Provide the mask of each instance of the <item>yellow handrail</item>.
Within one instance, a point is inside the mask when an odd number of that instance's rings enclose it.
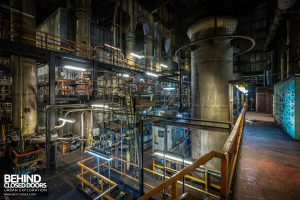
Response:
[[[225,143],[222,152],[214,150],[204,155],[197,160],[191,165],[182,170],[183,171],[178,172],[155,188],[138,199],[141,200],[145,200],[149,199],[165,189],[171,185],[171,195],[172,199],[180,198],[177,191],[177,181],[190,173],[198,168],[199,166],[204,164],[214,158],[218,158],[221,159],[221,198],[225,199],[228,197],[231,184],[236,164],[237,157],[243,128],[243,125],[247,108],[245,104],[243,109],[236,122],[228,138]],[[231,156],[231,159],[228,158]]]
[[[94,159],[94,157],[90,157],[76,163],[81,169],[81,173],[76,176],[76,178],[80,180],[83,191],[84,189],[84,185],[85,185],[92,189],[99,194],[97,198],[95,199],[99,199],[100,197],[104,197],[107,199],[111,200],[115,199],[111,197],[108,193],[114,189],[117,185],[118,184],[109,179],[95,171],[94,172],[94,168],[90,168],[85,165],[85,162],[89,161],[92,159]],[[98,184],[92,184],[89,180],[85,179],[85,175],[87,175],[89,174],[92,176],[99,178]],[[105,191],[104,188],[104,182],[108,184],[108,187]]]

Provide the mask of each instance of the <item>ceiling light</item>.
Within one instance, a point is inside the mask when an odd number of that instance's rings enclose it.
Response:
[[[167,68],[168,68],[168,66],[164,64],[159,64],[162,66],[160,67]]]
[[[134,53],[130,53],[130,55],[136,58],[140,59],[144,57],[144,56],[139,55]]]
[[[129,74],[118,74],[118,76],[119,76],[128,77],[126,78],[130,77]]]
[[[236,85],[237,89],[243,93],[246,94],[248,93],[248,90],[243,86]]]
[[[70,123],[75,123],[75,120],[74,119],[64,118],[62,117],[57,119],[60,121],[63,121],[65,124],[65,122]]]
[[[164,88],[162,89],[164,90],[175,90],[175,87],[166,87]]]
[[[87,69],[78,67],[72,66],[67,65],[65,66],[64,67],[64,68],[73,70],[82,71],[87,71],[85,70]]]
[[[160,75],[150,72],[146,72],[147,75],[155,77],[158,77]]]
[[[98,104],[93,104],[92,107],[103,108],[109,108],[109,106],[108,105]]]

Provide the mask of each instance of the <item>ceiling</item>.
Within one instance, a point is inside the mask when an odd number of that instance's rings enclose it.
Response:
[[[153,13],[157,12],[162,7],[166,8],[170,14],[174,16],[174,21],[170,21],[167,25],[171,28],[176,26],[176,20],[184,18],[185,24],[187,26],[189,26],[200,18],[208,16],[223,15],[229,15],[235,17],[239,17],[241,13],[244,13],[254,9],[258,4],[263,2],[260,0],[150,0],[152,1],[146,0],[135,0],[145,8],[148,12]]]

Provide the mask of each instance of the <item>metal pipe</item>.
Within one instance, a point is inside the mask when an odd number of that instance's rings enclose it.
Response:
[[[49,129],[48,115],[49,111],[53,109],[63,108],[70,107],[68,108],[77,107],[83,107],[87,105],[77,104],[68,104],[66,105],[47,105],[46,108],[45,113],[46,111],[46,132],[45,130],[46,138],[45,144],[46,154],[46,169],[49,170],[50,170],[51,164],[51,156],[50,152],[51,146],[51,132],[55,130],[56,129],[51,130],[47,130]]]
[[[288,18],[286,22],[287,24],[287,33],[286,44],[287,48],[286,53],[286,68],[287,78],[289,77],[290,73],[290,21]]]
[[[115,32],[117,32],[116,27],[117,10],[118,10],[118,0],[115,2],[115,5],[113,19],[113,44],[115,47],[117,42],[116,41],[116,37],[117,33]]]
[[[117,185],[115,185],[111,187],[107,190],[93,199],[94,200],[96,200],[102,197],[114,189]]]
[[[82,112],[80,118],[81,116],[81,138],[84,138],[84,120],[83,116],[85,112]]]

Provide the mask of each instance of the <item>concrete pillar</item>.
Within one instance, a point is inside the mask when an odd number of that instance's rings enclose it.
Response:
[[[12,92],[13,108],[13,125],[15,129],[20,129],[24,137],[31,135],[35,133],[37,122],[37,101],[36,97],[37,91],[37,77],[36,60],[34,59],[18,56],[12,56],[12,62],[13,84]],[[16,24],[23,26],[35,28],[35,0],[22,1],[16,0],[11,0],[11,7],[17,10],[21,11],[26,14],[21,14],[20,12],[16,12],[12,11],[11,16],[11,28],[13,32],[17,32],[20,34],[11,38],[10,40],[25,43],[33,43],[28,40],[21,39],[21,36],[24,36],[34,38],[33,34],[25,31],[17,27]]]
[[[191,68],[192,114],[192,118],[219,121],[230,121],[230,112],[229,85],[229,81],[233,79],[233,50],[230,39],[212,39],[210,40],[205,40],[198,43],[191,53]],[[223,146],[228,136],[228,133],[223,132],[200,130],[192,130],[192,158],[197,159],[201,156],[215,149],[222,149]],[[224,23],[215,23],[215,20],[207,19],[202,20],[188,29],[188,35],[192,41],[210,36],[211,30],[216,30],[221,34],[226,31],[226,34],[233,32],[236,26],[236,20],[229,18],[218,18]],[[220,169],[220,163],[218,159],[208,162],[208,166],[216,169]],[[233,30],[230,30],[231,27],[226,27],[227,23],[234,26]]]
[[[145,35],[144,45],[145,57],[145,69],[148,70],[152,70],[153,62],[153,40],[151,35]]]
[[[126,59],[130,60],[128,62],[129,64],[133,64],[134,62],[134,57],[132,56],[131,55],[132,52],[135,52],[135,37],[134,33],[131,32],[127,32],[125,35],[126,49],[125,53]]]
[[[91,0],[76,0],[76,7],[75,11],[76,21],[76,43],[79,43],[84,44],[90,46],[90,8]]]

